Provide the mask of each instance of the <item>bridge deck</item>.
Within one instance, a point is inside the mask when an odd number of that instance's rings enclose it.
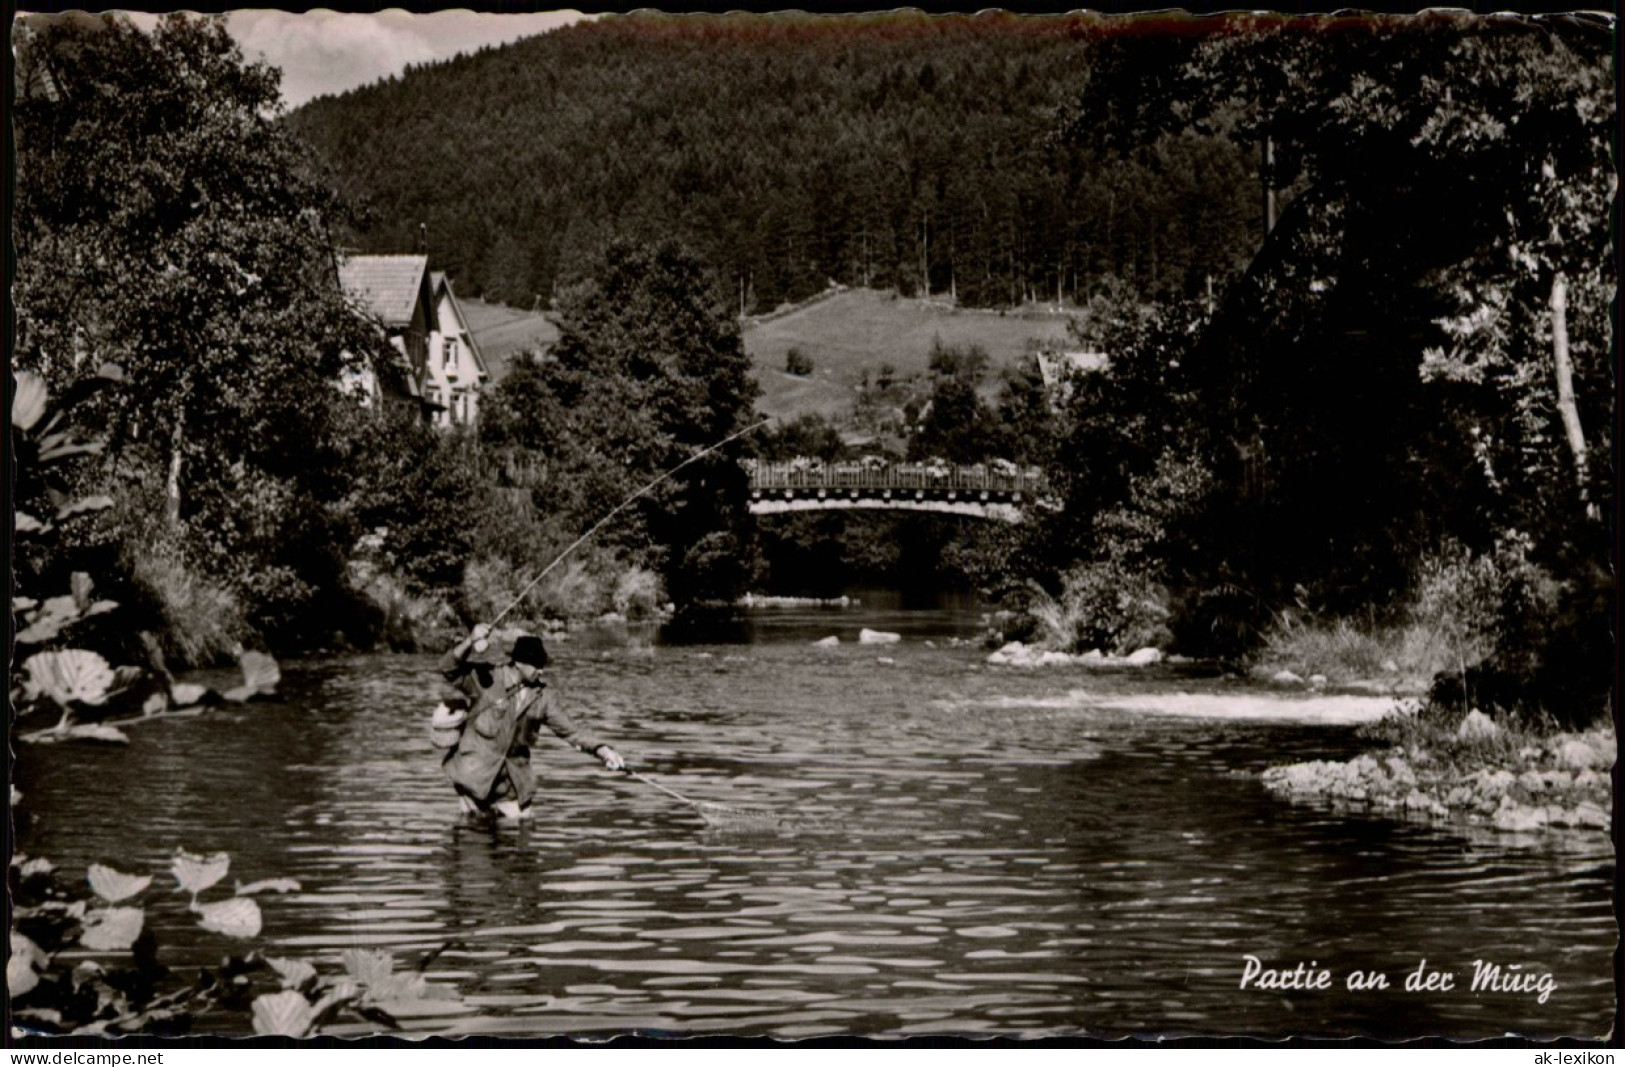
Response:
[[[1008,465],[952,466],[928,463],[875,465],[863,464],[822,464],[798,462],[748,465],[750,487],[753,492],[826,490],[964,492],[988,493],[1003,496],[1037,495],[1045,487],[1042,472],[1036,468],[1014,468]]]

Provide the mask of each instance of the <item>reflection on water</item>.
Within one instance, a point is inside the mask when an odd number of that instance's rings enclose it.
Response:
[[[1275,761],[1345,756],[1358,746],[1347,728],[1145,715],[1057,698],[1076,691],[1167,692],[1169,680],[988,669],[974,650],[925,646],[919,626],[945,637],[965,619],[889,619],[864,613],[861,625],[912,634],[896,647],[855,647],[852,616],[785,617],[765,627],[786,639],[747,647],[673,647],[603,653],[560,647],[560,695],[658,779],[699,800],[776,808],[799,819],[793,833],[710,830],[689,807],[561,748],[537,752],[544,783],[536,819],[516,830],[460,821],[425,734],[438,683],[430,658],[368,658],[289,666],[283,703],[136,728],[129,749],[23,749],[17,778],[35,817],[18,846],[75,870],[97,860],[131,871],[163,871],[174,848],[230,851],[234,878],[296,877],[301,892],[262,900],[271,950],[313,957],[334,970],[344,948],[384,945],[407,964],[447,945],[428,970],[433,981],[455,986],[473,1012],[403,1021],[416,1030],[534,1035],[630,1031],[816,1034],[1201,1032],[1493,1036],[1505,1033],[1604,1034],[1612,1017],[1613,855],[1606,842],[1517,842],[1282,804],[1265,797],[1254,772]],[[1543,1006],[1527,993],[1404,994],[1401,980],[1422,959],[1469,979],[1476,958],[1554,974],[1558,989]],[[1341,976],[1356,968],[1390,973],[1388,993],[1238,991],[1246,953],[1282,967],[1313,959]],[[179,906],[151,915],[170,966],[217,960],[223,945],[199,937]],[[839,633],[843,647],[815,650],[807,638]]]

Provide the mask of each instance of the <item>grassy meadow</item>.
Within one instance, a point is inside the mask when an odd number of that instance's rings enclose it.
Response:
[[[459,298],[468,325],[487,363],[494,384],[505,376],[510,358],[519,351],[535,348],[546,349],[558,340],[559,332],[554,323],[543,314],[476,299]]]
[[[851,410],[856,388],[866,372],[874,380],[885,363],[891,365],[898,380],[925,373],[934,340],[952,346],[979,345],[989,353],[993,370],[985,389],[997,391],[996,371],[1022,357],[1032,340],[1065,339],[1069,315],[1040,309],[1002,312],[958,308],[869,289],[850,289],[775,313],[746,320],[741,333],[763,393],[756,406],[766,415],[785,418],[811,412],[833,418]],[[464,311],[496,381],[503,376],[509,356],[525,347],[551,345],[558,337],[557,327],[543,315],[477,300],[464,300]],[[803,377],[786,373],[786,355],[794,347],[812,360],[813,372]]]
[[[1004,312],[955,308],[934,302],[865,289],[851,289],[746,323],[743,338],[764,392],[757,406],[767,415],[792,416],[806,412],[833,415],[848,408],[865,371],[873,381],[883,364],[890,364],[899,379],[925,373],[934,339],[950,346],[979,345],[988,352],[994,372],[1018,360],[1033,339],[1065,339],[1069,315],[1039,310]],[[793,347],[812,360],[813,374],[802,378],[785,373],[787,352]],[[997,389],[990,375],[989,389]]]

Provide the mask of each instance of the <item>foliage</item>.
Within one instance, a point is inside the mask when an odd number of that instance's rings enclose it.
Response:
[[[133,545],[123,561],[132,581],[154,604],[154,628],[161,634],[164,647],[180,664],[197,665],[220,661],[249,636],[246,614],[236,593],[203,575],[200,569],[187,563],[180,548],[168,540],[154,540],[137,551]]]
[[[972,464],[991,458],[991,449],[996,443],[993,416],[978,393],[990,362],[987,352],[979,346],[948,346],[939,341],[934,344],[928,361],[933,388],[918,427],[909,440],[909,458],[918,460],[940,458],[956,464]]]
[[[502,461],[506,481],[529,495],[514,504],[520,522],[544,515],[557,531],[584,530],[639,489],[742,427],[756,392],[730,308],[700,260],[673,244],[646,246],[617,241],[606,248],[592,272],[562,294],[557,315],[561,336],[546,360],[518,363],[485,404],[481,437]],[[600,536],[601,548],[658,573],[668,593],[679,606],[710,600],[730,603],[744,590],[749,570],[745,485],[736,446],[694,463],[675,478],[653,488]]]
[[[274,121],[278,74],[263,64],[246,63],[220,20],[167,16],[149,36],[123,18],[35,20],[18,23],[23,85],[15,112],[20,176],[16,217],[18,357],[60,386],[82,378],[89,352],[121,363],[129,380],[107,409],[114,450],[140,439],[168,445],[179,432],[186,459],[224,446],[280,473],[294,470],[309,454],[310,419],[349,353],[367,350],[368,336],[335,285],[323,284],[332,270],[332,244],[319,222],[334,203],[306,174],[298,149]]]
[[[1066,128],[1071,142],[1134,155],[1195,130],[1271,147],[1275,163],[1262,182],[1288,204],[1246,275],[1221,288],[1222,306],[1200,332],[1107,329],[1108,370],[1078,383],[1059,480],[1066,486],[1065,559],[1106,554],[1144,554],[1176,592],[1178,633],[1221,636],[1232,653],[1264,634],[1266,619],[1300,600],[1321,621],[1310,629],[1333,640],[1353,630],[1419,634],[1431,625],[1456,659],[1439,684],[1470,670],[1494,633],[1502,704],[1524,706],[1544,686],[1543,708],[1586,716],[1608,684],[1594,669],[1555,671],[1548,663],[1607,662],[1609,599],[1594,577],[1603,557],[1593,519],[1613,498],[1594,460],[1611,452],[1606,203],[1613,190],[1608,27],[1586,17],[1535,20],[1439,14],[1418,17],[1290,18],[1244,15],[1194,21],[1182,35],[1126,35],[1104,42]],[[1147,471],[1182,454],[1199,476],[1167,522],[1107,521],[1128,502],[1137,512]],[[1469,553],[1432,574],[1417,564],[1460,542]],[[1491,547],[1527,536],[1523,564],[1502,558]]]
[[[127,373],[123,388],[94,397],[91,416],[107,429],[106,464],[88,481],[161,485],[162,527],[138,520],[110,530],[109,538],[135,549],[157,534],[172,558],[237,601],[258,635],[284,647],[322,639],[306,632],[327,594],[341,583],[348,529],[322,502],[340,498],[346,470],[333,451],[334,438],[355,412],[333,386],[342,366],[378,349],[383,341],[347,305],[332,268],[335,242],[326,225],[339,207],[307,170],[307,156],[277,120],[277,72],[263,64],[246,62],[219,19],[168,15],[149,34],[119,15],[21,18],[12,32],[18,58],[16,250],[17,361],[61,391],[88,380],[98,359],[115,359]],[[106,548],[63,542],[63,550]]]
[[[337,171],[346,191],[415,210],[389,212],[364,239],[376,251],[410,247],[419,218],[433,218],[435,248],[457,249],[460,288],[526,308],[585,267],[603,233],[617,230],[648,239],[676,236],[725,272],[735,311],[765,311],[824,292],[832,281],[990,306],[1081,299],[1106,275],[1126,277],[1150,291],[1190,289],[1238,270],[1257,234],[1255,198],[1244,180],[1250,154],[1220,137],[1191,133],[1143,159],[1120,160],[1045,139],[1054,111],[1080,88],[1090,68],[1089,44],[1111,32],[1105,21],[1085,15],[1035,19],[994,13],[972,17],[893,12],[877,18],[824,18],[806,14],[636,15],[596,20],[409,73],[400,79],[311,103],[289,119]],[[442,122],[449,107],[461,121]]]
[[[1457,674],[1443,673],[1436,678],[1431,695],[1442,706],[1456,708],[1473,705],[1498,715],[1553,723],[1566,728],[1584,727],[1609,713],[1615,646],[1608,624],[1613,620],[1616,594],[1612,574],[1594,562],[1569,563],[1566,578],[1556,569],[1526,564],[1509,574],[1501,586],[1495,649],[1489,657]]]
[[[18,719],[53,711],[58,717],[52,730],[25,736],[33,740],[89,739],[120,744],[128,739],[118,730],[95,720],[139,719],[210,700],[240,702],[273,693],[281,673],[269,655],[231,646],[244,672],[245,685],[217,694],[198,686],[176,685],[150,635],[142,633],[151,667],[112,666],[99,648],[113,655],[117,644],[93,623],[120,607],[119,602],[95,596],[96,584],[88,572],[73,571],[68,579],[68,594],[38,599],[23,582],[15,584],[11,613],[25,624],[12,638],[20,650],[33,650],[19,663],[14,659],[9,675],[9,697]],[[15,455],[24,463],[18,479],[57,504],[54,523],[38,522],[22,511],[26,548],[38,551],[76,517],[103,510],[114,502],[99,497],[93,506],[63,497],[53,484],[64,460],[97,452],[99,442],[81,440],[71,428],[70,407],[83,401],[90,390],[86,385],[69,391],[63,404],[50,413],[50,392],[36,372],[22,371],[15,376],[11,437]],[[97,380],[101,383],[118,381],[117,369],[108,367]]]
[[[381,645],[394,651],[416,651],[448,645],[447,633],[463,629],[446,595],[416,593],[381,557],[388,530],[380,530],[360,538],[348,566],[347,583],[357,600],[354,622],[336,628],[339,635],[364,647]]]
[[[345,509],[350,520],[370,537],[372,562],[403,577],[412,593],[454,589],[461,584],[462,567],[472,547],[471,516],[476,507],[480,467],[475,438],[461,430],[442,431],[410,415],[386,410],[377,417],[360,420],[345,444],[356,474]]]
[[[843,458],[846,450],[838,430],[834,424],[820,415],[810,413],[769,425],[751,438],[757,457],[766,462],[786,462],[799,458],[818,459],[825,462],[834,462]]]
[[[792,347],[786,352],[785,372],[791,375],[804,377],[812,374],[814,369],[813,360],[797,347]]]
[[[1001,371],[1000,393],[992,409],[990,432],[994,440],[989,449],[993,455],[1020,465],[1046,468],[1054,465],[1057,457],[1057,442],[1066,435],[1063,410],[1045,382],[1035,359],[1029,359]]]
[[[1110,561],[1075,566],[1063,575],[1061,593],[1054,597],[1037,587],[1026,611],[1037,620],[1039,638],[1046,647],[1068,652],[1100,650],[1109,654],[1127,654],[1143,647],[1164,645],[1168,640],[1166,592],[1142,572],[1129,570]]]
[[[643,569],[634,568],[624,572],[617,578],[612,596],[613,611],[631,621],[645,620],[655,616],[665,601],[659,577],[652,572]]]
[[[144,673],[136,667],[112,668],[99,652],[68,646],[71,631],[79,631],[87,621],[118,608],[117,602],[94,597],[94,581],[87,572],[74,571],[69,578],[67,594],[51,596],[17,583],[11,601],[11,613],[23,624],[12,637],[19,650],[32,650],[19,666],[14,658],[10,675],[10,697],[19,717],[48,708],[58,713],[57,729],[66,730],[87,713],[136,688]],[[112,505],[111,499],[102,497],[75,500],[62,495],[60,469],[67,460],[99,452],[101,441],[81,439],[71,427],[73,408],[82,403],[96,388],[121,379],[117,367],[104,367],[100,374],[68,393],[53,412],[48,387],[38,373],[20,370],[14,377],[10,438],[19,468],[20,489],[15,520],[24,555],[45,552],[59,525]],[[51,519],[41,521],[23,508],[47,501],[55,505]]]
[[[1522,769],[1527,765],[1526,754],[1552,744],[1553,723],[1532,716],[1508,715],[1497,720],[1495,732],[1471,731],[1464,735],[1460,732],[1463,710],[1432,701],[1424,701],[1415,712],[1393,713],[1361,727],[1358,732],[1363,740],[1381,743],[1409,754],[1424,752],[1432,759],[1465,775],[1479,772],[1486,768]]]
[[[89,866],[85,885],[65,883],[52,863],[14,855],[7,876],[13,913],[6,981],[11,1018],[18,1029],[50,1035],[152,1036],[185,1034],[201,1015],[221,1010],[251,1015],[254,1033],[295,1037],[311,1036],[342,1012],[387,1025],[408,1012],[422,1014],[431,997],[440,1013],[451,1014],[460,1007],[447,989],[429,986],[418,974],[396,975],[389,953],[355,950],[345,953],[346,976],[324,978],[308,961],[270,957],[258,949],[226,955],[219,967],[203,969],[187,981],[160,963],[158,942],[146,920],[148,907],[162,907],[151,894],[154,876],[128,874],[98,863]],[[178,849],[168,870],[202,931],[238,942],[259,938],[265,920],[255,895],[299,891],[299,882],[281,877],[236,885],[233,894],[206,902],[201,898],[222,881],[231,867],[227,854],[194,855]]]

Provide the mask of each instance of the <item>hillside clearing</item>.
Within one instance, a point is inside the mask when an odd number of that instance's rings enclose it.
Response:
[[[788,417],[814,413],[833,418],[848,411],[866,372],[872,382],[888,363],[897,379],[926,374],[932,344],[982,347],[990,355],[990,390],[995,388],[997,371],[1018,361],[1035,341],[1065,342],[1072,314],[1039,309],[1002,312],[959,308],[874,290],[850,289],[765,318],[747,319],[742,325],[742,339],[764,393],[756,405],[765,416]],[[462,306],[496,382],[503,379],[510,356],[526,348],[549,348],[559,337],[557,326],[545,315],[469,298]],[[811,359],[814,369],[808,376],[786,374],[786,354],[793,346]]]
[[[1072,316],[1064,312],[1028,310],[1006,312],[964,309],[874,290],[850,289],[769,318],[745,323],[743,341],[764,391],[757,405],[767,415],[794,416],[810,411],[830,415],[847,407],[866,372],[872,381],[887,363],[899,378],[925,374],[934,341],[949,346],[978,345],[988,352],[993,373],[1017,362],[1035,341],[1065,341]],[[811,359],[814,370],[808,378],[784,374],[786,355],[793,346]]]

